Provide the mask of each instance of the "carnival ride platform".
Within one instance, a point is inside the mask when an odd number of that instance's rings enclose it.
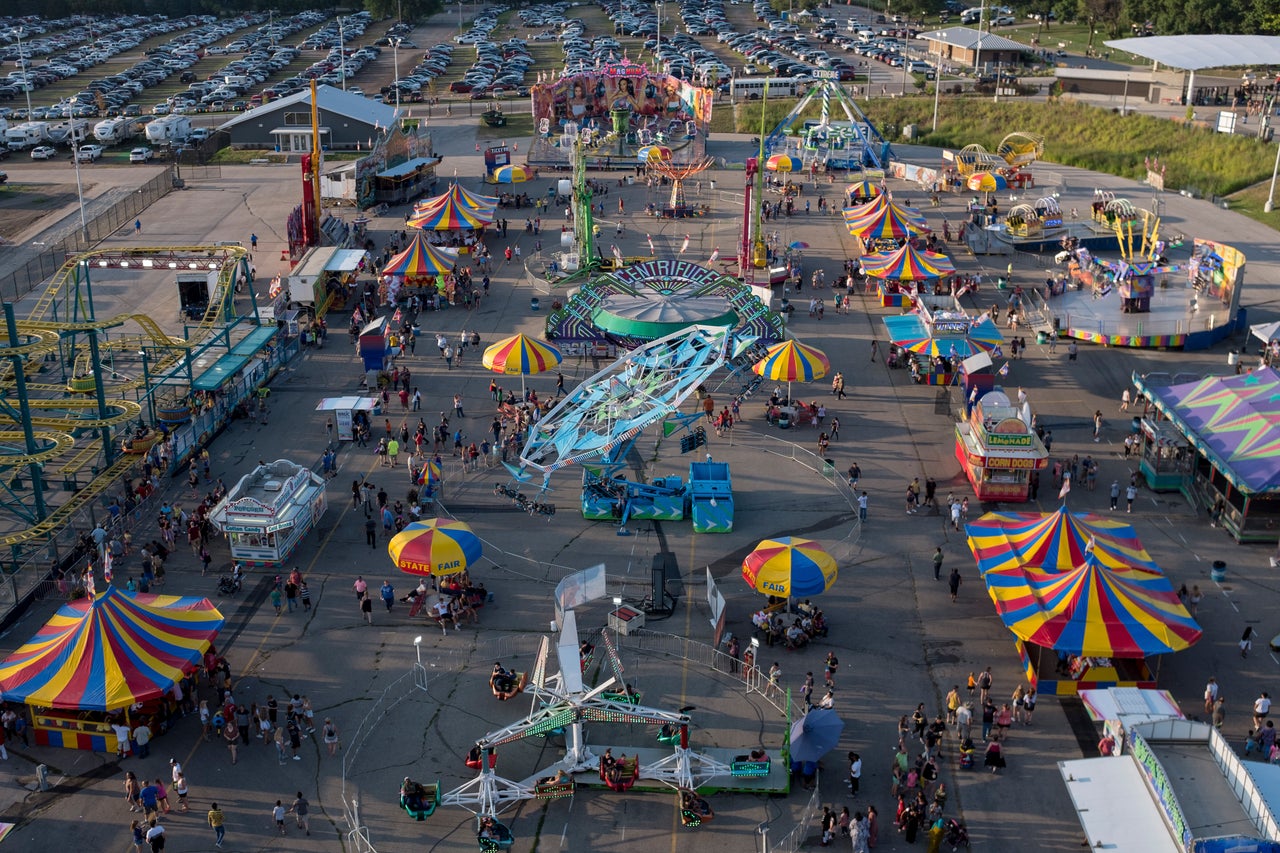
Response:
[[[756,776],[735,776],[731,774],[716,776],[698,785],[697,790],[703,794],[731,792],[770,794],[788,794],[790,789],[788,771],[779,758],[773,757],[768,774]],[[638,747],[605,743],[592,745],[592,749],[601,753],[608,749],[616,756],[621,754],[639,758],[639,776],[634,785],[627,790],[638,792],[660,792],[673,790],[668,782],[646,776],[646,769],[672,757],[672,748]],[[744,758],[743,750],[710,747],[698,749],[699,753],[727,765]],[[610,790],[595,770],[571,773],[576,788]],[[546,771],[522,780],[521,785],[533,788]]]
[[[1095,296],[1090,290],[1071,290],[1050,300],[1049,307],[1059,326],[1059,336],[1106,345],[1145,348],[1184,347],[1195,342],[1194,336],[1205,335],[1207,345],[1228,335],[1235,326],[1236,318],[1221,304],[1209,304],[1210,300],[1185,284],[1185,276],[1170,273],[1168,287],[1156,287],[1150,300],[1150,311],[1142,313],[1122,313],[1120,292],[1114,289],[1104,295]]]
[[[618,141],[617,137],[610,135],[600,139],[586,150],[586,168],[598,170],[633,168],[643,163],[638,156],[639,150],[656,145],[663,145],[671,150],[669,162],[676,165],[686,165],[696,163],[706,158],[706,134],[699,133],[691,138],[680,137],[666,141],[652,140],[646,143]],[[530,166],[568,171],[572,168],[572,146],[563,146],[558,135],[538,135],[531,141],[526,161]]]

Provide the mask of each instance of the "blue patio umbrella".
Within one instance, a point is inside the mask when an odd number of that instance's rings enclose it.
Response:
[[[807,762],[817,762],[836,746],[845,726],[843,721],[833,709],[813,709],[792,724],[790,735],[790,756],[792,761]]]

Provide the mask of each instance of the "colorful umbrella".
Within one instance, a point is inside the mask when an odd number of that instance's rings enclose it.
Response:
[[[484,367],[498,373],[509,375],[530,375],[542,372],[553,368],[561,362],[563,356],[557,348],[538,340],[519,333],[500,341],[488,347],[483,354],[482,363]]]
[[[965,526],[968,542],[982,574],[1028,566],[1052,573],[1070,571],[1082,565],[1090,554],[1102,565],[1109,568],[1127,568],[1160,574],[1161,569],[1143,547],[1132,525],[1089,513],[1073,513],[1061,508],[1051,513],[988,513]]]
[[[891,343],[905,350],[930,356],[966,358],[980,351],[990,352],[1003,343],[1003,337],[997,326],[988,318],[979,322],[970,321],[965,332],[944,333],[930,328],[919,315],[913,314],[882,318]]]
[[[655,162],[670,159],[672,155],[671,149],[665,146],[655,145],[641,147],[637,152],[637,160],[641,163]]]
[[[990,172],[976,172],[968,177],[966,184],[969,190],[987,193],[1006,189],[1008,185],[1004,176],[998,173]]]
[[[990,572],[983,577],[1001,620],[1020,639],[1049,649],[1093,657],[1137,658],[1187,649],[1201,637],[1202,631],[1181,602],[1166,576],[1128,567],[1107,568],[1091,553],[1080,567],[1066,572],[1047,572],[1036,568]]]
[[[780,537],[761,541],[743,561],[743,578],[755,591],[778,597],[798,597],[819,595],[831,587],[837,578],[837,563],[818,542],[798,537]]]
[[[466,523],[436,518],[423,522],[412,522],[389,541],[388,553],[401,571],[413,575],[442,577],[463,572],[480,558],[482,551],[481,541]]]
[[[532,178],[532,173],[527,169],[523,167],[515,165],[508,165],[497,168],[493,173],[494,180],[498,183],[506,183],[510,184],[526,182]]]
[[[798,240],[790,243],[788,247],[792,249],[797,249],[801,250],[811,248],[809,243],[802,241]]]
[[[775,345],[768,350],[764,358],[752,367],[754,373],[775,381],[788,381],[788,399],[790,399],[791,381],[811,381],[823,377],[830,369],[829,360],[821,350],[791,340]]]
[[[843,214],[850,234],[865,240],[886,239],[902,239],[929,231],[924,216],[914,209],[899,206],[883,200],[882,196],[870,204],[848,209]]]
[[[789,173],[803,170],[803,164],[799,159],[783,154],[776,154],[769,157],[766,162],[766,169],[770,171]]]
[[[62,606],[32,638],[0,664],[0,688],[6,701],[67,710],[111,711],[160,697],[189,672],[196,668],[223,624],[222,614],[206,598],[130,593],[110,586],[92,601],[81,599]]]
[[[869,201],[881,196],[882,192],[880,186],[867,180],[861,180],[849,184],[845,189],[845,196],[851,198],[856,204],[859,200],[864,201]]]
[[[387,275],[402,276],[406,278],[422,277],[450,272],[457,264],[458,250],[433,246],[428,242],[423,232],[418,231],[404,250],[390,259],[380,274]]]
[[[917,249],[908,242],[895,251],[886,253],[876,253],[864,255],[861,260],[862,267],[867,276],[898,281],[919,281],[939,278],[955,273],[955,267],[946,255]]]

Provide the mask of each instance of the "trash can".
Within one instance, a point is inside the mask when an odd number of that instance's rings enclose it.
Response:
[[[834,477],[835,473],[835,464],[833,460],[828,458],[824,458],[822,472],[824,477]]]
[[[1138,434],[1141,429],[1141,418],[1138,416],[1134,416],[1131,420],[1131,426],[1130,424],[1131,433]]]
[[[49,790],[48,773],[49,770],[47,764],[39,764],[36,768],[37,782],[39,791],[45,792]]]
[[[1036,340],[1038,344],[1045,344],[1047,341],[1047,333],[1043,331],[1038,331],[1036,334]]]
[[[1239,360],[1239,353],[1235,350],[1230,350],[1227,355],[1227,362],[1228,366],[1235,366]]]
[[[540,311],[540,300],[535,297],[530,299],[530,307],[531,311]]]
[[[1224,581],[1226,577],[1226,561],[1216,560],[1212,563],[1211,574],[1211,580],[1218,582]]]

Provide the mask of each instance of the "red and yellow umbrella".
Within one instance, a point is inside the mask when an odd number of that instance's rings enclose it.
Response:
[[[769,171],[782,172],[786,173],[800,171],[803,169],[803,165],[799,159],[783,154],[776,154],[769,157],[766,162],[765,168]]]
[[[483,354],[482,363],[484,367],[498,373],[509,375],[531,375],[552,369],[562,361],[562,355],[557,348],[538,340],[519,333],[500,341],[488,347]]]
[[[830,369],[829,360],[821,350],[791,340],[771,347],[764,358],[753,366],[753,372],[767,379],[778,381],[788,381],[788,398],[790,398],[790,385],[792,381],[811,381],[824,377]]]
[[[479,559],[482,553],[481,541],[466,523],[437,518],[426,521],[411,523],[389,541],[388,553],[401,571],[413,575],[442,577],[463,572]]]
[[[838,569],[835,559],[816,541],[799,537],[779,537],[762,541],[743,561],[743,578],[757,592],[780,597],[814,596],[823,593],[833,585],[837,578]]]

